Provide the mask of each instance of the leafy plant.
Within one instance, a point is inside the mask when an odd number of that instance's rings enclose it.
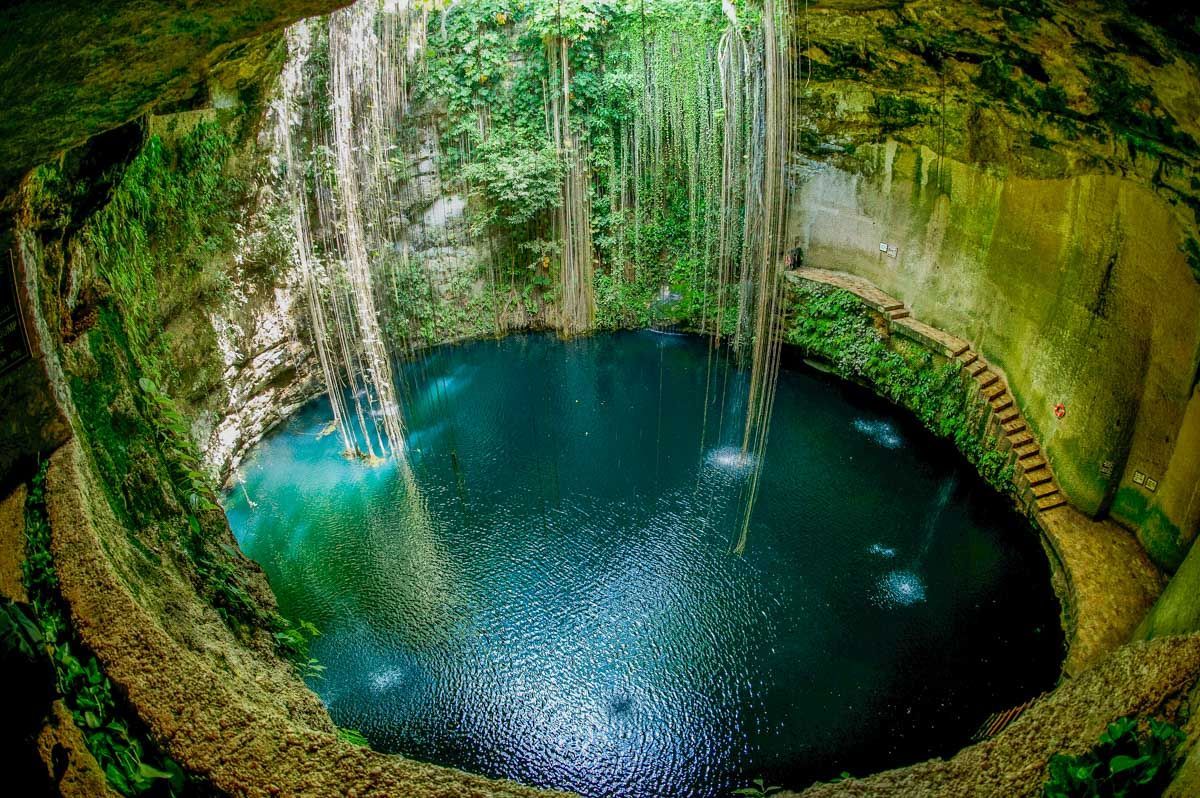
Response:
[[[753,786],[741,788],[734,790],[733,794],[750,798],[766,798],[782,791],[782,787],[776,786],[767,786],[764,779],[760,777],[753,781]]]
[[[522,228],[559,204],[563,166],[556,150],[548,140],[515,129],[492,130],[487,140],[474,151],[472,162],[463,168],[463,174],[486,204],[485,218],[490,225],[508,231]]]
[[[36,622],[25,607],[5,598],[0,605],[0,650],[17,654],[25,659],[33,659],[40,655],[43,638]]]
[[[50,526],[46,516],[44,491],[45,469],[44,464],[30,483],[25,510],[27,552],[23,567],[23,581],[31,599],[34,618],[17,619],[15,630],[24,637],[27,645],[44,646],[55,672],[57,691],[62,695],[75,723],[82,732],[86,745],[114,789],[125,796],[139,796],[154,792],[176,796],[185,794],[188,784],[186,776],[178,763],[161,753],[147,734],[129,721],[118,704],[113,687],[95,656],[86,651],[72,632],[58,590],[58,581],[50,551]],[[28,623],[36,619],[37,629],[31,630]]]
[[[282,655],[292,661],[301,675],[306,678],[322,678],[326,668],[309,655],[310,642],[321,633],[311,622],[301,620],[295,625],[280,617],[274,636],[278,649]]]
[[[1144,723],[1135,717],[1124,717],[1110,724],[1092,749],[1078,756],[1057,754],[1049,762],[1049,777],[1043,788],[1044,798],[1131,798],[1160,796],[1170,782],[1175,764],[1175,752],[1179,744],[1186,736],[1178,727],[1153,717]]]
[[[362,747],[369,747],[369,742],[365,736],[357,730],[348,728],[338,728],[337,732],[339,739],[354,745]]]

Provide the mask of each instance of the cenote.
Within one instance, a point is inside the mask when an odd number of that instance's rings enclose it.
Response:
[[[330,418],[327,399],[314,401],[255,448],[227,499],[229,518],[243,550],[265,568],[285,615],[310,621],[322,631],[311,652],[328,670],[312,683],[338,724],[362,731],[376,749],[592,797],[722,796],[760,776],[787,787],[944,756],[963,746],[986,716],[1053,687],[1064,645],[1047,563],[1035,531],[952,450],[902,412],[858,387],[785,360],[744,555],[732,555],[752,463],[740,450],[747,376],[701,338],[641,331],[570,339],[532,334],[438,348],[399,368],[410,471],[391,460],[377,466],[344,457],[338,435],[322,435]]]

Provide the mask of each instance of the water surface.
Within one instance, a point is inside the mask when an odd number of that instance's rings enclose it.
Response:
[[[858,774],[956,751],[986,716],[1054,685],[1063,644],[1046,561],[1034,532],[952,451],[901,412],[860,390],[795,364],[784,368],[745,555],[730,554],[739,529],[741,496],[755,463],[739,449],[746,379],[699,339],[640,331],[572,340],[530,335],[442,348],[402,368],[411,475],[391,464],[373,467],[342,458],[337,436],[319,436],[330,417],[327,401],[316,401],[260,444],[241,470],[246,481],[227,496],[229,516],[243,550],[265,568],[286,615],[312,621],[324,632],[312,649],[328,671],[312,684],[339,724],[363,731],[377,749],[600,798],[724,796],[758,776],[794,788],[847,771]]]

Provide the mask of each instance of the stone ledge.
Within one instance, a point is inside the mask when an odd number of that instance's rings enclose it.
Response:
[[[971,347],[967,341],[940,330],[909,316],[904,318],[897,319],[892,322],[893,331],[940,353],[947,358],[959,357]]]

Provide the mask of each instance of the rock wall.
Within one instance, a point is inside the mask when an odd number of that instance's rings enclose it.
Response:
[[[1170,11],[1142,2],[1123,4],[1045,0],[1034,3],[815,4],[804,9],[800,34],[809,60],[797,107],[800,148],[813,160],[792,176],[799,189],[795,234],[811,265],[861,274],[909,303],[916,314],[972,343],[1007,372],[1008,383],[1073,503],[1092,515],[1109,515],[1135,530],[1158,565],[1173,570],[1183,560],[1200,524],[1195,494],[1200,472],[1196,454],[1195,390],[1200,373],[1200,76],[1194,53],[1195,12]]]
[[[5,194],[25,172],[98,134],[144,114],[166,102],[185,103],[202,90],[210,77],[244,54],[271,31],[309,15],[327,12],[350,0],[235,0],[220,3],[182,4],[162,0],[134,3],[112,0],[81,3],[46,0],[15,0],[0,7],[0,106],[6,109],[0,120],[0,195]]]
[[[217,306],[195,308],[173,321],[166,331],[185,382],[179,386],[189,401],[194,437],[203,450],[207,461],[223,482],[228,481],[246,452],[268,431],[325,388],[309,337],[308,307],[303,280],[292,249],[295,234],[277,182],[269,169],[258,169],[255,205],[260,211],[239,234],[239,250],[226,265],[229,292]],[[405,181],[395,205],[403,234],[390,246],[422,270],[437,298],[435,306],[449,306],[461,301],[460,293],[483,291],[480,267],[485,261],[485,248],[471,238],[468,228],[466,196],[443,182],[438,166],[437,113],[415,115],[410,133],[416,142],[410,179]],[[248,159],[263,168],[279,157],[265,132]],[[453,328],[438,330],[445,337],[454,338]]]
[[[794,234],[810,266],[858,273],[908,303],[916,316],[970,341],[1004,371],[1018,403],[1042,443],[1065,492],[1077,507],[1095,516],[1107,513],[1138,530],[1144,545],[1161,565],[1177,567],[1196,532],[1196,511],[1187,507],[1197,483],[1194,392],[1200,353],[1200,287],[1178,245],[1183,235],[1174,212],[1159,196],[1138,183],[1114,175],[1088,174],[1065,178],[1032,178],[1000,174],[893,141],[861,148],[851,167],[814,163],[802,180],[794,215]],[[1060,403],[1066,411],[1061,419],[1054,412]]]

